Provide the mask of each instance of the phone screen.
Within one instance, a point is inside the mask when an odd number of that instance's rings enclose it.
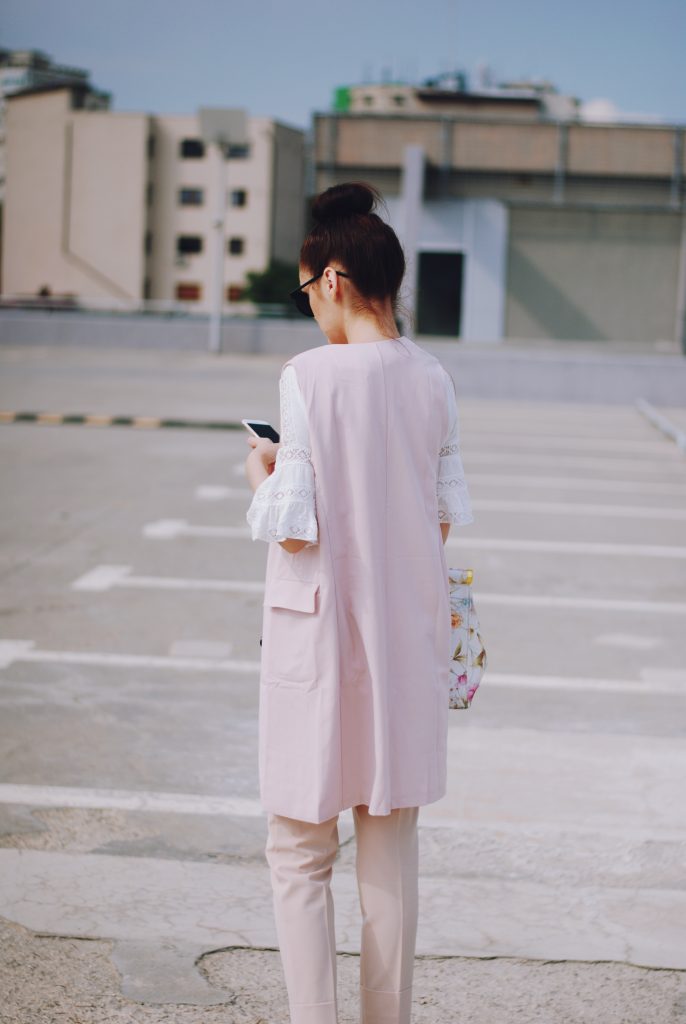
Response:
[[[259,421],[247,420],[247,425],[260,437],[265,437],[276,443],[279,443],[280,435],[270,424],[263,421]]]

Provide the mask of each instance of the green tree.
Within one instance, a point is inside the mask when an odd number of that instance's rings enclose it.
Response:
[[[278,260],[272,260],[266,270],[260,272],[250,271],[246,273],[246,287],[244,293],[244,298],[257,304],[283,304],[287,312],[294,308],[289,299],[289,292],[299,285],[298,265]]]

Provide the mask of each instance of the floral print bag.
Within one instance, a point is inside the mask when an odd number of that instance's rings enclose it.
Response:
[[[487,666],[487,655],[480,632],[479,622],[474,603],[471,586],[473,579],[473,570],[448,567],[450,599],[451,629],[451,649],[449,703],[449,709],[468,709]]]

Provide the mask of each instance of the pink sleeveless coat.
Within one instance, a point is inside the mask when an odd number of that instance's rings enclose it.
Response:
[[[438,360],[406,337],[380,342],[322,346],[300,353],[283,364],[294,366],[308,418],[320,542],[291,555],[276,542],[269,544],[263,612],[259,710],[259,772],[261,805],[267,811],[317,824],[354,805],[367,804],[372,815],[385,815],[397,807],[425,805],[441,798],[446,793],[450,626],[447,566],[439,524],[436,488],[440,447],[449,425],[443,369]]]

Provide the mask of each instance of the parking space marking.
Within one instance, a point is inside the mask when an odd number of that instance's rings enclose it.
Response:
[[[630,480],[614,480],[605,478],[553,477],[546,474],[538,476],[478,473],[469,473],[469,483],[475,483],[480,485],[544,487],[548,489],[583,490],[612,493],[639,494],[643,493],[656,494],[663,496],[686,496],[686,484]],[[239,497],[238,494],[225,496]]]
[[[535,676],[527,674],[510,674],[487,671],[484,675],[483,686],[494,685],[575,692],[579,691],[633,693],[648,695],[678,695],[686,697],[686,673],[672,677],[652,677],[640,680],[632,680],[553,676]]]
[[[568,554],[573,555],[616,556],[633,558],[640,557],[678,559],[686,559],[686,547],[662,545],[592,542],[558,541],[497,538],[482,538],[470,537],[464,540],[459,537],[449,536],[445,547],[466,548],[477,550],[499,550],[517,552]]]
[[[192,525],[185,520],[177,519],[163,519],[144,524],[142,532],[146,536],[153,539],[174,539],[180,536],[191,536],[221,538],[251,537],[251,532],[248,526],[240,526],[234,527],[230,526]]]
[[[230,487],[222,485],[200,485],[195,488],[195,495],[196,499],[204,501],[210,501],[223,500],[229,498],[247,499],[251,497],[253,493],[249,487]]]
[[[600,478],[554,477],[547,475],[534,476],[509,474],[481,473],[469,473],[469,483],[498,486],[520,486],[543,487],[548,489],[585,490],[612,493],[640,494],[645,493],[666,496],[686,496],[686,484]],[[202,485],[195,488],[195,495],[198,500],[217,501],[228,499],[238,499],[251,500],[253,492],[249,487],[238,488],[220,485]]]
[[[649,636],[633,633],[607,633],[598,635],[593,639],[593,643],[597,645],[612,646],[623,649],[644,651],[653,649],[661,645],[662,641],[660,637]]]
[[[264,812],[259,801],[245,798],[212,796],[207,794],[137,791],[40,785],[0,784],[0,804],[18,804],[45,807],[108,809],[196,815],[226,815],[250,817],[263,817]]]
[[[116,586],[150,589],[219,591],[248,594],[263,593],[265,586],[263,582],[202,578],[146,576],[131,576],[131,567],[124,565],[106,565],[97,567],[71,583],[73,590],[104,591]],[[534,595],[491,593],[479,591],[480,604],[493,604],[517,607],[566,608],[679,615],[686,613],[686,602],[638,601],[582,596],[538,594]]]
[[[686,508],[668,508],[645,506],[590,504],[578,502],[561,502],[529,501],[502,499],[473,499],[471,503],[474,511],[495,511],[526,512],[535,514],[574,515],[582,514],[588,516],[627,518],[648,518],[675,521],[686,521]]]
[[[200,793],[179,793],[159,791],[140,791],[28,784],[0,784],[0,804],[37,807],[109,809],[178,814],[253,817],[267,817],[258,799],[224,797]],[[670,828],[659,822],[642,827],[626,821],[596,820],[589,824],[577,821],[553,822],[491,818],[487,821],[446,817],[441,802],[421,808],[420,823],[422,827],[436,829],[453,829],[478,835],[491,828],[497,828],[499,833],[514,835],[521,834],[558,835],[562,832],[590,836],[607,835],[636,840],[684,841],[684,830],[677,825]],[[353,827],[354,821],[351,807],[340,812],[340,820]],[[489,734],[488,738],[492,740],[492,730],[478,730]]]
[[[570,468],[581,469],[595,469],[603,471],[616,471],[620,469],[624,472],[664,473],[675,469],[682,474],[684,463],[676,454],[669,460],[619,458],[615,456],[601,457],[590,457],[569,455],[565,452],[541,454],[513,451],[486,450],[478,451],[472,446],[463,446],[461,454],[466,468],[474,464],[497,464],[506,463],[508,467],[515,465],[536,466],[548,471],[551,467],[558,472],[562,469]],[[244,474],[244,466],[240,469]]]
[[[253,661],[206,657],[153,656],[89,651],[36,650],[34,640],[0,640],[0,670],[10,667],[14,662],[24,662],[62,664],[87,664],[105,668],[113,666],[200,672],[218,672],[233,671],[245,673],[260,673],[260,661]],[[545,689],[574,693],[578,691],[634,693],[648,695],[686,696],[686,672],[651,670],[643,671],[641,679],[579,677],[496,672],[489,669],[484,677],[484,685]]]
[[[259,672],[260,661],[245,660],[202,656],[154,655],[145,655],[114,652],[55,650],[36,650],[34,641],[18,639],[2,639],[0,643],[0,670],[16,662],[31,662],[79,664],[107,667],[160,668],[166,670],[216,672]],[[256,635],[255,644],[259,643]]]
[[[493,450],[516,447],[526,448],[543,452],[548,451],[557,453],[561,450],[570,449],[600,451],[654,454],[667,463],[674,460],[676,454],[673,448],[661,440],[626,438],[608,438],[598,434],[589,436],[582,435],[529,433],[506,431],[492,433],[464,428],[461,432],[461,437],[468,445],[470,449],[485,447]]]
[[[483,550],[523,551],[537,553],[556,553],[577,555],[581,554],[638,557],[686,558],[686,547],[660,545],[590,542],[531,540],[511,538],[476,538],[471,536],[466,539],[449,535],[445,546]],[[143,526],[143,533],[150,538],[169,540],[183,535],[188,536],[234,539],[239,538],[253,538],[249,527],[193,525],[184,520],[159,520]]]
[[[144,576],[131,576],[131,565],[100,565],[72,582],[71,587],[76,590],[105,591],[117,586],[157,589],[188,590],[201,590],[231,592],[246,594],[263,593],[265,585],[263,581],[243,581],[203,578]]]
[[[501,451],[498,445],[492,449],[480,451],[475,446],[462,444],[461,451],[464,464],[467,471],[472,464],[507,464],[508,468],[514,465],[520,465],[540,468],[547,472],[552,468],[556,472],[569,468],[606,471],[643,472],[650,474],[667,473],[676,470],[685,480],[684,467],[684,460],[677,454],[659,460],[654,458],[649,459],[619,458],[615,456],[597,457],[571,455],[564,451],[539,454],[513,450]],[[235,475],[245,478],[245,461],[233,464],[231,471]]]
[[[489,593],[480,591],[477,598],[479,605],[494,605],[550,609],[568,609],[638,613],[675,615],[680,616],[686,615],[686,602],[646,601],[637,601],[607,598],[597,598],[586,596],[553,595],[539,594],[534,595]]]

